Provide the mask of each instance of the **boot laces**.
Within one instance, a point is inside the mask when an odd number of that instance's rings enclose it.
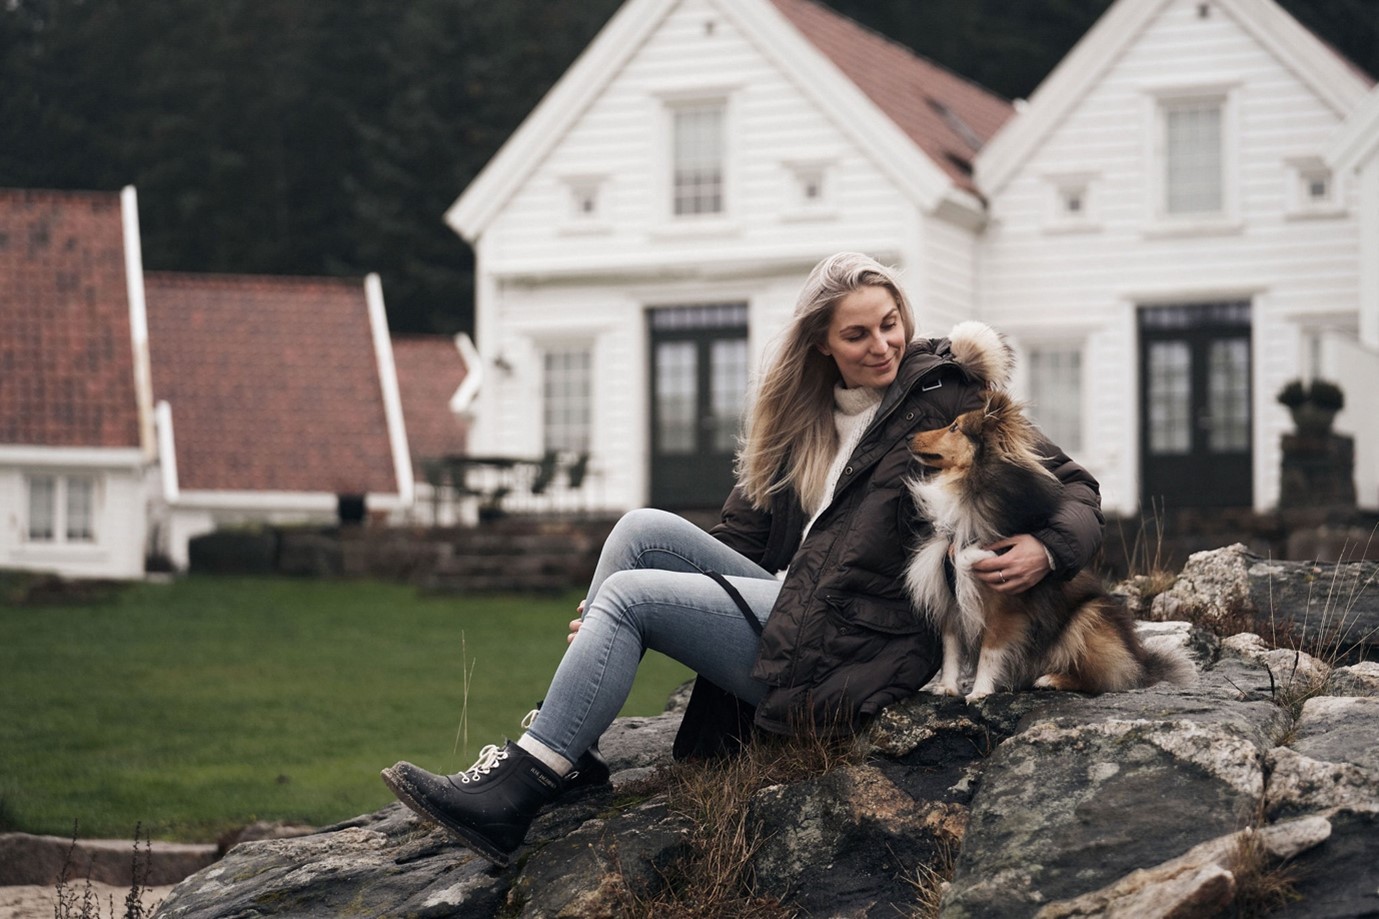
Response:
[[[458,774],[457,778],[464,784],[479,780],[485,776],[501,762],[508,758],[508,753],[506,749],[500,749],[497,745],[490,744],[482,748],[478,759],[475,764],[465,771]]]
[[[529,729],[531,726],[540,710],[538,707],[528,712],[521,720],[520,725],[523,729]]]

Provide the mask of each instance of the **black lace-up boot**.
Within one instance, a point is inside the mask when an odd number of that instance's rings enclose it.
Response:
[[[602,756],[596,741],[573,765],[571,770],[564,778],[561,796],[579,797],[611,785],[611,773],[606,761]],[[521,721],[521,728],[529,729],[541,707],[539,701],[536,708],[527,713]]]
[[[500,867],[506,867],[513,852],[521,845],[528,829],[541,808],[559,795],[565,784],[555,772],[511,741],[502,748],[486,745],[475,765],[466,771],[448,776],[435,775],[404,761],[382,771],[382,779],[402,803],[421,816],[442,825]]]

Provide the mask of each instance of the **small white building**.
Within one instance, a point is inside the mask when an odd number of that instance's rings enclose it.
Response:
[[[453,206],[446,219],[476,249],[476,340],[487,374],[469,444],[476,452],[533,456],[547,449],[591,450],[610,506],[717,506],[730,484],[730,458],[751,378],[814,261],[842,248],[864,251],[900,268],[926,334],[943,334],[957,319],[980,318],[1009,333],[1020,352],[1018,388],[1043,426],[1102,480],[1107,510],[1125,513],[1153,506],[1273,508],[1279,492],[1280,440],[1289,423],[1274,394],[1292,377],[1335,378],[1350,397],[1336,428],[1355,437],[1359,501],[1379,505],[1379,421],[1363,405],[1379,382],[1379,357],[1358,336],[1375,299],[1373,206],[1362,220],[1362,196],[1377,183],[1372,122],[1347,126],[1369,99],[1371,81],[1269,0],[1118,0],[1013,118],[1008,103],[809,0],[629,0]]]
[[[127,578],[143,575],[146,525],[144,476],[155,459],[137,211],[134,192],[71,192],[0,189],[0,438],[0,567],[61,572],[80,577]]]

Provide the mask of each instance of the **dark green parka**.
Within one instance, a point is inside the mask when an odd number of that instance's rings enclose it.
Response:
[[[878,410],[843,471],[831,501],[800,544],[805,516],[795,492],[778,493],[768,509],[758,509],[737,489],[730,495],[712,535],[769,570],[789,569],[766,626],[753,676],[772,687],[755,711],[756,726],[774,732],[789,732],[810,721],[826,731],[854,729],[883,707],[920,689],[941,664],[941,641],[926,619],[911,607],[903,579],[909,552],[930,525],[918,518],[904,480],[918,470],[907,444],[915,432],[946,426],[960,414],[984,405],[983,387],[953,361],[946,338],[912,343]],[[1101,542],[1103,522],[1097,481],[1051,444],[1048,466],[1065,485],[1063,506],[1043,525],[1031,531],[1052,553],[1056,566],[1051,576],[1069,578],[1089,561]],[[702,698],[687,716],[676,750],[712,750],[714,743],[689,733],[733,730]],[[712,694],[715,688],[701,680],[694,693]]]

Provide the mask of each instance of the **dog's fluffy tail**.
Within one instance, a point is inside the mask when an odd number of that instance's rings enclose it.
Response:
[[[1197,678],[1197,671],[1187,654],[1170,636],[1158,636],[1144,640],[1145,659],[1146,687],[1163,681],[1184,686],[1194,683]]]

